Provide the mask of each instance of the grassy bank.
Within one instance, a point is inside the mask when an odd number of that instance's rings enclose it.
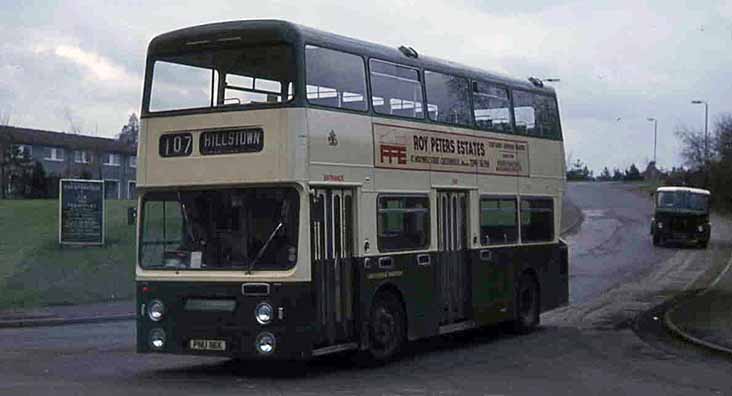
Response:
[[[92,302],[132,298],[134,291],[134,270],[135,228],[127,224],[127,208],[135,204],[131,201],[106,201],[106,244],[102,247],[61,247],[58,243],[58,200],[0,200],[0,308],[27,307]]]

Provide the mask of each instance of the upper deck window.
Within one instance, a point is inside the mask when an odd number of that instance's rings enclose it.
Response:
[[[523,91],[518,90],[514,90],[513,95],[516,126],[518,132],[532,136],[557,139],[561,137],[559,122],[559,117],[555,99],[551,96]]]
[[[425,71],[425,84],[427,96],[428,110],[429,118],[434,121],[442,122],[460,125],[468,125],[472,124],[472,118],[470,112],[469,89],[469,83],[467,79],[451,75],[428,71]]]
[[[309,103],[323,106],[364,111],[368,109],[366,89],[366,77],[364,61],[360,56],[324,48],[308,45],[306,51],[307,97]]]
[[[473,86],[473,111],[477,127],[485,130],[501,132],[512,132],[512,123],[508,90],[492,84],[480,81],[476,81]]]
[[[370,63],[370,75],[372,91],[372,100],[374,111],[383,114],[412,118],[424,118],[422,87],[417,69],[372,59]]]
[[[221,50],[204,50],[172,56],[161,57],[155,60],[149,104],[149,111],[164,111],[238,105],[269,105],[287,102],[293,98],[295,71],[291,47],[286,45],[267,45]]]

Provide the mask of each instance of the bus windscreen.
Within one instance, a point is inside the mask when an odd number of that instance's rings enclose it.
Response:
[[[295,71],[291,47],[287,45],[269,45],[223,50],[203,50],[195,52],[187,52],[179,55],[154,58],[152,85],[146,92],[150,92],[148,111],[153,112],[220,107],[227,106],[267,105],[285,103],[293,99]]]
[[[247,188],[243,189],[231,189],[149,193],[145,195],[141,219],[140,260],[142,268],[149,269],[202,270],[231,269],[250,270],[285,270],[293,267],[297,259],[298,209],[298,193],[292,188]]]

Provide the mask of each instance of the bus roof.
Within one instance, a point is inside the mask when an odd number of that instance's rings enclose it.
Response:
[[[539,87],[526,80],[518,79],[449,61],[418,54],[417,58],[407,56],[396,48],[355,39],[280,20],[240,20],[199,25],[173,31],[159,35],[150,42],[148,49],[148,56],[165,55],[215,46],[230,46],[239,43],[286,42],[292,44],[296,51],[302,51],[306,43],[380,59],[430,70],[458,75],[477,80],[486,80],[538,92],[553,94],[555,89],[548,87]]]
[[[708,195],[710,195],[710,191],[703,189],[687,187],[673,186],[669,186],[667,187],[660,187],[655,191],[660,192],[687,192]]]

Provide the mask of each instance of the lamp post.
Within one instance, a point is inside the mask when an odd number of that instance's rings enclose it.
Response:
[[[704,157],[705,183],[705,187],[708,187],[709,167],[709,162],[708,139],[708,102],[703,100],[692,100],[691,103],[694,104],[704,104],[705,108],[705,116],[704,139]]]
[[[656,166],[657,166],[657,156],[656,158],[657,152],[657,119],[656,119],[652,117],[648,117],[647,120],[654,123],[654,142],[653,157],[653,161]]]

